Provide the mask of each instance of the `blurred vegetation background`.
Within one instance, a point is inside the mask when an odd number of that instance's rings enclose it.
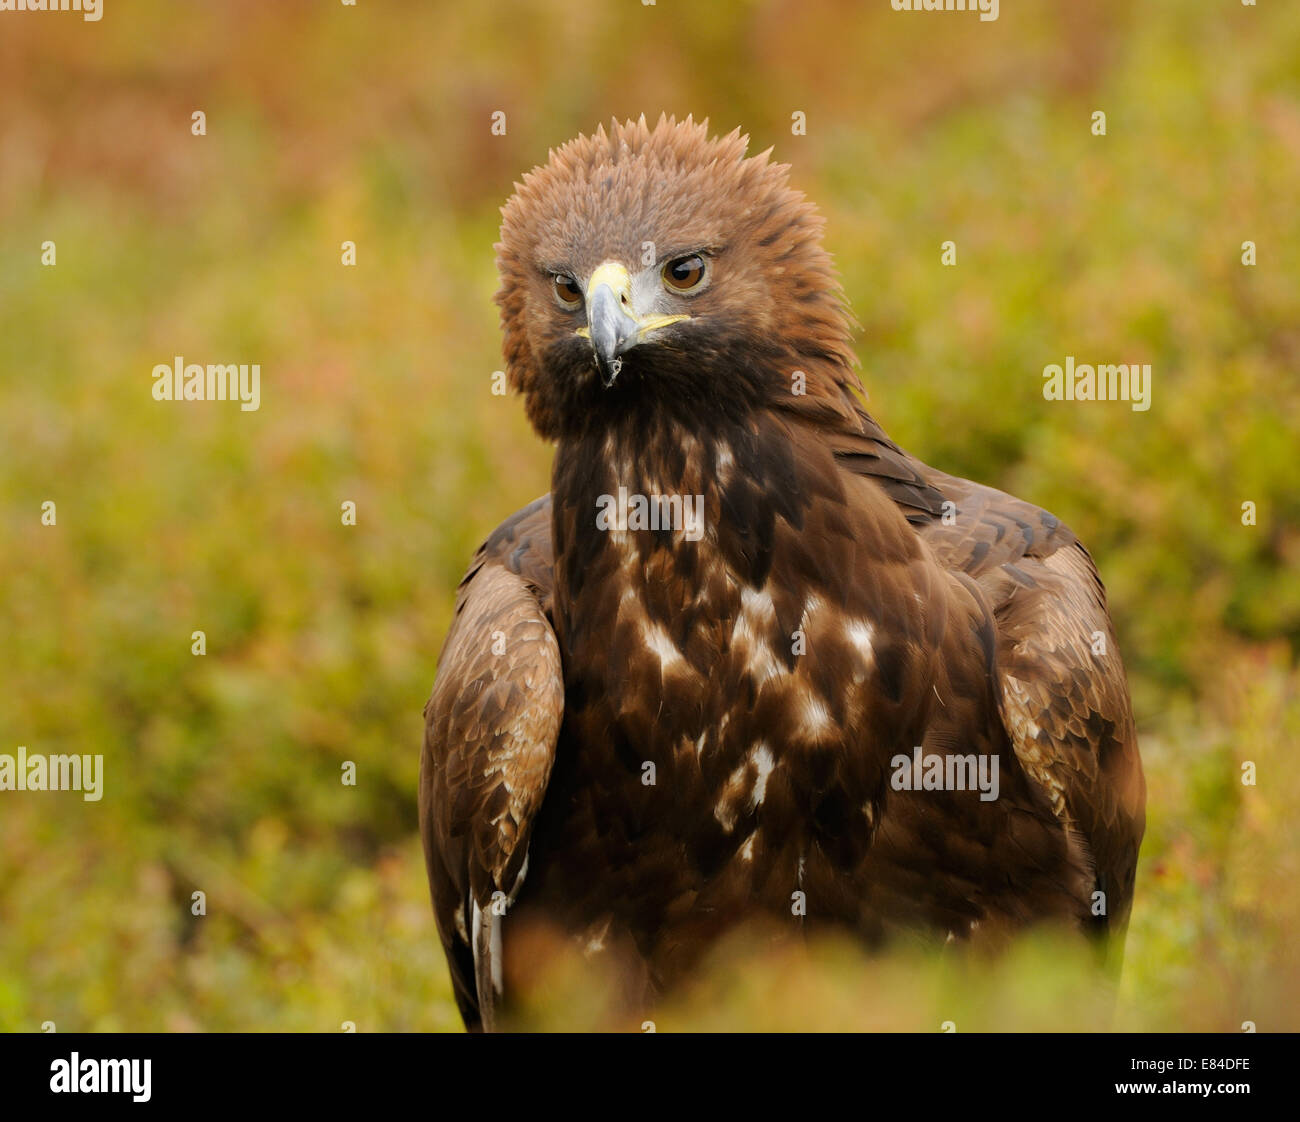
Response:
[[[518,401],[489,393],[499,356],[493,247],[500,203],[549,148],[612,117],[692,113],[775,151],[821,208],[855,313],[869,406],[898,441],[934,465],[1012,490],[1060,515],[1090,546],[1106,580],[1132,683],[1149,785],[1149,817],[1116,1024],[1139,1029],[1300,1028],[1297,865],[1300,601],[1300,206],[1300,5],[1220,0],[1003,4],[1000,18],[892,12],[887,0],[571,4],[501,0],[491,4],[106,1],[102,22],[43,12],[0,16],[0,752],[104,754],[105,797],[0,793],[0,1029],[92,1030],[436,1030],[459,1028],[426,897],[414,808],[421,715],[457,582],[474,547],[501,518],[548,488],[550,451],[529,432]],[[1070,954],[1037,937],[1000,962],[862,957],[839,941],[798,951],[741,939],[660,1015],[659,1027],[1080,1028],[1106,1025],[1094,984]],[[1044,402],[1041,369],[1065,357],[1153,364],[1152,409]],[[153,401],[151,368],[173,358],[262,364],[262,409]],[[563,961],[530,996],[532,1024],[554,1027],[611,1024],[599,986]],[[939,265],[946,239],[958,243],[958,267]],[[1241,265],[1244,240],[1258,242],[1258,266]],[[191,655],[192,631],[207,632],[207,656]],[[356,241],[356,267],[340,264],[342,241]],[[43,241],[57,243],[57,266],[40,265]],[[57,502],[57,527],[40,524],[44,501]],[[1091,135],[1093,111],[1107,112],[1107,136]],[[357,503],[357,526],[340,524],[343,501]],[[1257,503],[1258,525],[1242,526],[1242,502]],[[191,135],[193,111],[207,113],[207,136]]]

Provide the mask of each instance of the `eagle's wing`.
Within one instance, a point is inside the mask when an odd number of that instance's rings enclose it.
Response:
[[[554,758],[564,704],[560,653],[549,616],[552,593],[549,496],[510,517],[481,547],[459,589],[453,621],[440,658],[435,685],[425,711],[426,725],[420,777],[420,824],[436,920],[447,956],[457,1002],[467,1025],[491,1029],[502,988],[502,915],[523,884],[532,827],[544,795]]]
[[[1093,906],[1097,930],[1124,930],[1132,900],[1137,853],[1143,832],[1145,789],[1125,673],[1107,610],[1104,588],[1089,554],[1070,530],[1051,514],[997,490],[938,472],[917,462],[917,469],[950,506],[951,517],[927,519],[919,531],[944,564],[973,576],[987,596],[998,628],[997,663],[1002,717],[1020,762],[1046,791],[1059,818],[1075,827],[1089,846],[1096,869],[1096,890],[1106,895]]]
[[[832,435],[834,453],[843,468],[876,480],[946,566],[974,578],[987,598],[998,632],[996,659],[1001,716],[1020,762],[1046,792],[1057,815],[1086,841],[1096,868],[1096,890],[1104,893],[1104,913],[1095,916],[1097,930],[1124,930],[1132,900],[1137,854],[1144,828],[1145,789],[1125,673],[1106,606],[1105,590],[1089,554],[1071,531],[1050,513],[998,490],[934,470],[900,449],[847,394],[856,422]]]

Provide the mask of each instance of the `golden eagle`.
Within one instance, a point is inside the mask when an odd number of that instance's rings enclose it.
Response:
[[[639,120],[571,140],[525,177],[502,212],[499,300],[508,377],[538,434],[556,444],[551,492],[505,521],[480,548],[462,584],[426,714],[419,811],[434,912],[466,1026],[494,1028],[504,999],[512,931],[529,913],[574,936],[588,952],[615,946],[633,957],[651,995],[671,985],[731,925],[760,915],[812,930],[849,929],[872,947],[901,932],[929,932],[942,941],[994,939],[1040,919],[1076,925],[1117,949],[1130,909],[1146,797],[1126,682],[1100,579],[1084,546],[1057,518],[1013,496],[930,468],[893,443],[861,406],[850,315],[821,237],[823,221],[768,153],[749,158],[740,132],[712,139],[703,123]]]

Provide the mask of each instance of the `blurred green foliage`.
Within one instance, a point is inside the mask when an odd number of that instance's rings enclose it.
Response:
[[[0,1029],[98,1030],[451,1029],[458,1025],[428,908],[414,814],[420,718],[457,581],[474,546],[500,518],[548,488],[549,451],[529,433],[518,402],[488,392],[500,352],[493,296],[496,208],[549,147],[612,116],[691,112],[771,146],[819,205],[856,314],[870,407],[899,441],[933,464],[1010,489],[1055,511],[1089,543],[1106,579],[1133,686],[1150,788],[1149,822],[1116,1024],[1134,1028],[1298,1028],[1296,962],[1300,595],[1300,267],[1300,7],[1164,0],[1003,6],[999,20],[891,13],[885,0],[590,5],[577,20],[567,4],[110,3],[100,24],[52,13],[0,16],[0,751],[103,753],[107,778],[102,803],[67,794],[0,794]],[[742,940],[723,948],[699,984],[664,1008],[659,1027],[1080,1028],[1106,1024],[1071,956],[1041,937],[997,963],[864,958],[838,941],[800,952]],[[1065,357],[1153,364],[1153,408],[1045,403],[1039,372]],[[173,358],[262,364],[262,409],[153,402],[150,370]],[[600,994],[565,964],[530,1015],[537,1026],[609,1024]],[[1258,242],[1259,266],[1240,265],[1242,241]],[[958,243],[958,267],[939,266],[944,240]],[[357,267],[340,266],[342,241],[358,243]],[[358,503],[358,526],[340,524],[342,501]],[[208,135],[190,135],[193,110],[207,112]],[[507,112],[507,135],[489,134],[492,111]],[[45,240],[57,243],[57,268],[39,264]],[[44,501],[57,502],[57,527],[39,524]],[[1244,500],[1258,504],[1258,526],[1240,524]],[[1105,138],[1089,131],[1095,109],[1109,115]],[[793,111],[807,113],[808,135],[790,135]],[[209,653],[191,655],[191,631],[202,629]],[[191,916],[191,893],[202,890],[209,914]],[[339,781],[344,761],[357,762],[357,786]]]

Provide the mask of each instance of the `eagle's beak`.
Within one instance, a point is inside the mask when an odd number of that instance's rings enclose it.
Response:
[[[589,279],[586,295],[588,326],[578,330],[578,334],[590,338],[603,384],[607,387],[612,386],[622,366],[622,355],[642,341],[652,331],[687,318],[683,315],[658,315],[638,316],[633,304],[631,279],[625,267],[615,262],[607,262],[596,269]]]
[[[586,301],[589,334],[602,380],[607,387],[612,385],[621,367],[621,354],[637,342],[638,324],[632,306],[631,279],[625,267],[614,263],[606,263],[595,270],[588,283]]]

